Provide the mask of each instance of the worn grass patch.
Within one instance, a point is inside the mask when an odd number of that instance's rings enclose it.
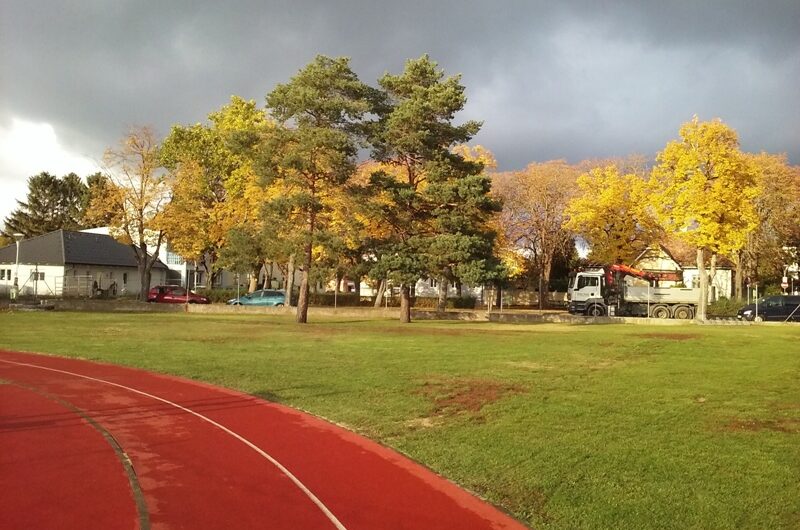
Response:
[[[43,352],[105,361],[183,376],[234,388],[310,411],[398,449],[440,473],[506,509],[534,528],[582,529],[765,528],[798,528],[800,513],[800,326],[697,327],[524,325],[477,322],[420,322],[405,326],[391,321],[328,319],[297,326],[291,316],[257,316],[170,314],[4,313],[0,315],[0,348]]]
[[[424,382],[416,392],[432,402],[431,415],[450,416],[465,413],[478,413],[487,405],[497,401],[507,394],[523,392],[523,388],[518,385],[512,385],[498,381],[479,379],[442,378],[444,379],[432,379]]]

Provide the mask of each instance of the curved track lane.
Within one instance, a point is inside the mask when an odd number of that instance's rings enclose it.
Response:
[[[525,528],[515,520],[399,454],[318,418],[240,393],[203,384],[126,368],[70,359],[0,351],[0,489],[11,494],[0,496],[0,513],[11,514],[11,528],[185,528],[366,529],[476,529]]]

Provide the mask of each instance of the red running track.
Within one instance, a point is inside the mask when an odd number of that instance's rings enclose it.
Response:
[[[0,527],[17,529],[211,528],[328,529],[524,529],[519,522],[396,452],[315,417],[244,394],[191,381],[121,367],[55,357],[0,351]]]

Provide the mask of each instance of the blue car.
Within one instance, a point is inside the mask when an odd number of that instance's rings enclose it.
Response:
[[[285,302],[285,295],[284,291],[276,290],[265,290],[257,290],[252,293],[246,294],[239,297],[231,299],[227,301],[227,305],[246,305],[269,306],[284,306]]]

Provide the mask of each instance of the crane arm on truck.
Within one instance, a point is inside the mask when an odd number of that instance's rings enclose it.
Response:
[[[613,264],[605,268],[606,281],[608,285],[615,285],[615,276],[622,278],[626,276],[632,276],[643,279],[649,282],[651,285],[658,280],[657,276],[648,272],[622,264]]]

